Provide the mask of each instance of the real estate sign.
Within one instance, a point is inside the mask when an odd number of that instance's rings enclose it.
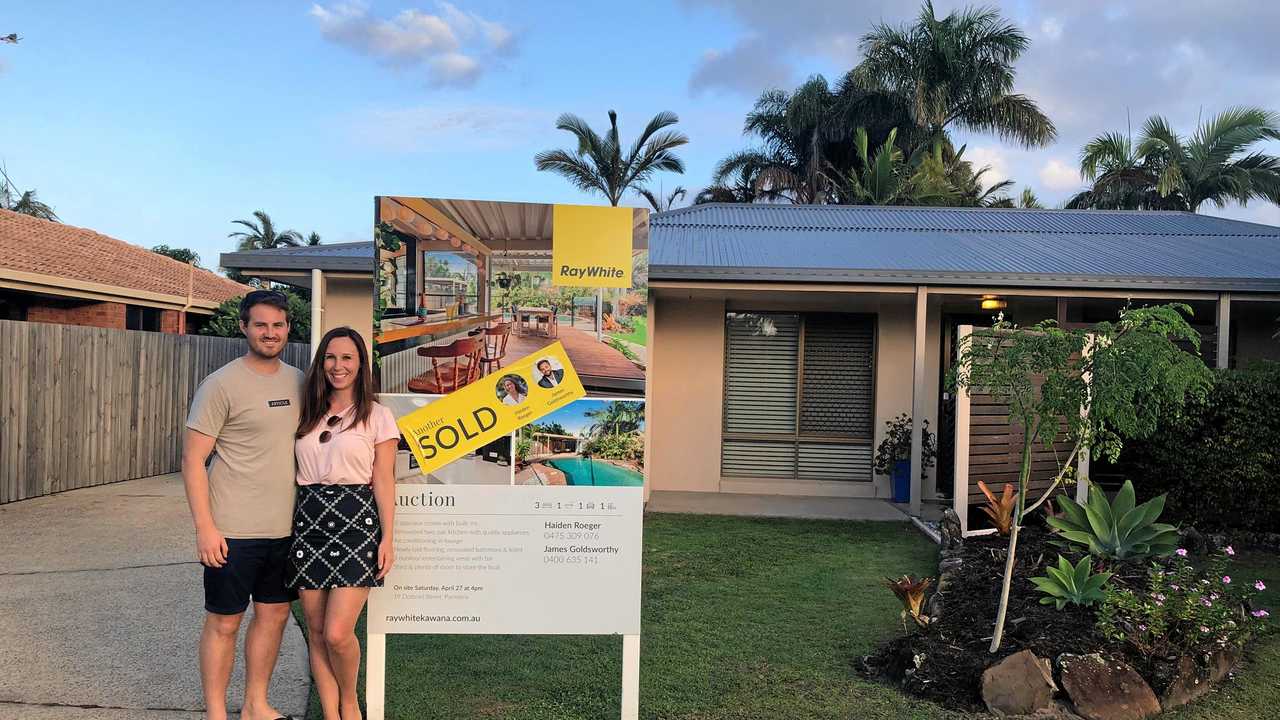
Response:
[[[632,253],[633,209],[622,207],[579,206],[556,204],[553,209],[552,260],[551,280],[553,285],[607,288],[630,288],[632,284]]]
[[[367,613],[370,633],[543,634],[639,634],[640,622],[640,584],[643,498],[639,487],[452,486],[398,485],[395,536],[397,560],[382,589],[371,594]]]

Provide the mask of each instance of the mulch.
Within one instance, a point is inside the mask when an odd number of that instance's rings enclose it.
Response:
[[[1051,662],[1063,653],[1084,654],[1101,651],[1123,652],[1096,633],[1094,611],[1070,605],[1060,612],[1054,605],[1040,605],[1041,594],[1028,578],[1045,575],[1045,564],[1056,563],[1059,552],[1073,561],[1080,557],[1049,543],[1050,537],[1041,525],[1028,525],[1020,531],[1002,646],[994,655],[989,650],[1007,553],[1008,537],[985,536],[966,539],[961,548],[962,570],[948,575],[951,584],[942,591],[942,618],[926,631],[913,631],[892,641],[862,661],[863,672],[896,682],[909,692],[958,710],[983,710],[980,691],[982,672],[1001,658],[1026,649]],[[1147,572],[1141,564],[1107,568],[1117,574],[1115,581],[1141,586]]]

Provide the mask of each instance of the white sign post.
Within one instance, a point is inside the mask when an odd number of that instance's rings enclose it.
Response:
[[[638,720],[640,604],[643,492],[641,487],[434,485],[398,485],[395,532],[396,562],[381,588],[370,593],[367,620],[366,704],[368,720],[385,719],[386,634],[622,634],[623,654],[621,720]]]

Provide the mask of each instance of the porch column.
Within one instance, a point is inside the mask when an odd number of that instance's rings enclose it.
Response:
[[[319,269],[313,268],[311,272],[311,296],[310,319],[310,350],[314,355],[318,350],[319,344],[324,334],[323,323],[323,306],[324,284],[323,272]]]
[[[1220,293],[1217,306],[1217,336],[1216,359],[1216,367],[1220,369],[1228,369],[1230,348],[1229,340],[1231,293]]]
[[[926,399],[923,390],[925,370],[925,347],[928,287],[921,285],[916,287],[914,350],[912,394],[912,439],[910,463],[910,514],[918,517],[921,512],[921,485],[923,442],[922,433]]]

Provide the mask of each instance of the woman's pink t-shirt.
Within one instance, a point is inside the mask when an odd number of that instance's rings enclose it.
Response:
[[[342,420],[335,426],[342,429],[335,432],[326,425],[327,415],[311,432],[295,441],[295,449],[297,465],[296,481],[298,485],[327,484],[371,484],[376,444],[400,437],[392,411],[375,402],[368,420],[363,424],[353,427],[347,427],[354,405],[341,414]],[[330,430],[332,435],[327,443],[321,443],[319,437],[326,430]]]

